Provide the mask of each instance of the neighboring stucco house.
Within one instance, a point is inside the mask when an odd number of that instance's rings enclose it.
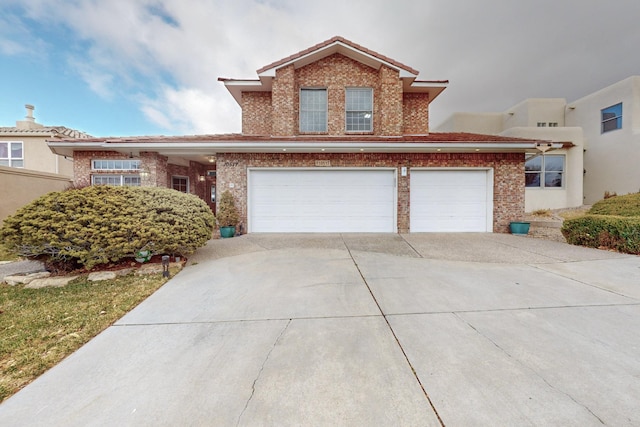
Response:
[[[621,195],[640,191],[640,169],[637,165],[640,154],[640,76],[632,76],[572,102],[559,98],[528,99],[502,113],[455,113],[438,127],[438,131],[457,132],[475,132],[505,136],[541,139],[565,143],[565,148],[539,157],[530,157],[526,164],[527,177],[541,176],[543,179],[527,179],[526,185],[525,208],[528,212],[538,209],[553,209],[592,204],[602,199],[607,192]]]
[[[461,132],[474,132],[513,137],[538,139],[552,141],[563,144],[563,148],[545,153],[528,153],[525,165],[525,211],[530,212],[541,209],[555,209],[577,207],[583,205],[583,155],[584,141],[583,132],[580,127],[566,126],[565,115],[566,100],[550,98],[548,99],[528,99],[500,113],[455,113],[438,127],[438,131]]]
[[[421,232],[446,231],[507,232],[509,221],[521,219],[524,213],[525,186],[524,155],[538,153],[541,146],[554,150],[562,148],[563,144],[543,142],[536,138],[520,138],[463,133],[429,133],[429,104],[447,87],[448,81],[417,80],[419,71],[340,37],[335,37],[259,69],[255,79],[220,79],[242,108],[242,133],[228,135],[71,139],[48,142],[53,153],[74,157],[76,185],[103,184],[165,186],[195,194],[210,202],[214,194],[230,189],[240,209],[244,232]]]
[[[58,191],[67,188],[71,183],[73,176],[73,164],[71,155],[67,158],[53,154],[47,145],[47,139],[60,137],[69,138],[85,138],[90,136],[82,132],[62,126],[47,126],[37,123],[33,115],[34,106],[26,105],[26,116],[24,120],[16,121],[16,126],[0,127],[0,201],[0,221],[37,197],[52,191]]]

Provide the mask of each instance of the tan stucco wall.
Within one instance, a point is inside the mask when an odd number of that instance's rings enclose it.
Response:
[[[549,128],[524,127],[520,128],[512,128],[501,135],[542,140],[556,142],[570,142],[574,144],[572,148],[549,151],[546,154],[556,154],[565,155],[565,167],[564,188],[525,188],[525,211],[530,212],[541,209],[557,209],[582,206],[583,202],[583,152],[584,142],[582,129],[575,127]]]
[[[10,215],[15,213],[18,209],[44,194],[54,191],[61,191],[71,185],[71,178],[62,175],[31,171],[30,170],[0,166],[0,201],[0,222]]]
[[[568,126],[579,126],[583,128],[585,141],[584,168],[585,203],[591,204],[603,198],[605,192],[614,192],[621,195],[640,191],[640,168],[637,163],[640,158],[640,76],[633,76],[605,88],[590,95],[568,104],[566,119]],[[622,129],[601,133],[601,110],[614,105],[622,102]]]
[[[72,159],[66,159],[51,152],[46,142],[48,136],[34,136],[20,135],[19,133],[15,135],[0,135],[0,141],[23,142],[24,169],[68,176],[73,177],[73,164]]]

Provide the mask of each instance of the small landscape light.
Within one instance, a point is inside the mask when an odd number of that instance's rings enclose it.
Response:
[[[170,257],[167,255],[163,255],[162,257],[163,277],[168,278],[169,278],[169,263]]]

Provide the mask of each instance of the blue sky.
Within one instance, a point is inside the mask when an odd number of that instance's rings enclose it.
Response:
[[[287,0],[1,0],[0,13],[0,126],[11,126],[25,115],[24,104],[33,104],[38,123],[67,126],[96,136],[169,135],[240,132],[240,109],[217,78],[256,78],[256,69],[338,34],[419,70],[421,79],[450,79],[450,85],[430,107],[432,127],[456,111],[503,111],[528,97],[559,97],[572,101],[629,76],[640,73],[640,25],[640,3],[636,0],[589,1],[581,0],[393,0],[327,0],[319,1]]]

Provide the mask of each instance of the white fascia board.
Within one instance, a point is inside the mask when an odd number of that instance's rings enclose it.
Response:
[[[235,141],[217,142],[141,143],[107,143],[101,148],[125,152],[132,151],[156,151],[167,154],[207,154],[228,152],[233,153],[265,153],[284,152],[307,153],[325,152],[330,153],[353,152],[400,153],[415,152],[485,152],[537,152],[536,142],[518,143],[507,143],[497,142],[493,143],[427,142],[386,142],[382,143],[362,142],[302,142],[285,141],[253,142],[249,141],[235,142]],[[551,149],[560,149],[563,145],[559,143],[553,143]]]

